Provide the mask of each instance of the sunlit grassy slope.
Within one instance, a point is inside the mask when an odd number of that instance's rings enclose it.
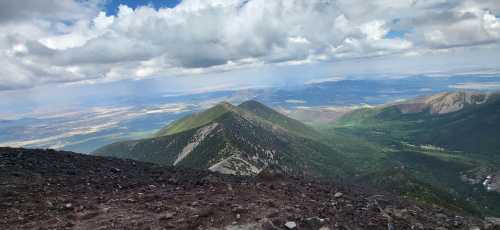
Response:
[[[228,103],[221,103],[209,109],[199,113],[189,115],[179,120],[172,123],[158,131],[155,136],[160,137],[158,136],[163,136],[170,135],[178,133],[199,127],[207,124],[226,113],[232,110],[234,106]]]

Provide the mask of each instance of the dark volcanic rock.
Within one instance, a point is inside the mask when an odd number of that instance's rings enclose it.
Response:
[[[467,229],[473,226],[484,226],[483,222],[477,219],[465,217],[457,219],[457,215],[443,210],[398,199],[392,196],[372,194],[361,188],[309,181],[282,176],[274,180],[269,180],[271,173],[262,178],[238,177],[217,174],[205,171],[161,167],[151,164],[111,158],[97,157],[50,150],[37,150],[0,148],[0,229],[184,229],[284,229],[286,223],[296,222],[296,229],[387,229],[389,225],[397,229]],[[335,197],[340,192],[345,195]]]

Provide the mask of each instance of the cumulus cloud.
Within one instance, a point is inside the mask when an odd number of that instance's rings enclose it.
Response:
[[[36,18],[39,19],[66,20],[72,20],[84,18],[96,11],[97,9],[102,3],[97,0],[80,1],[68,0],[30,0],[14,1],[4,0],[0,2],[0,23],[6,23],[18,21],[24,21]]]
[[[86,1],[68,0],[28,1],[0,1],[0,66],[0,89],[21,88],[56,82],[85,82],[108,81],[223,71],[263,65],[287,65],[320,62],[334,62],[345,59],[368,58],[391,55],[417,55],[438,50],[484,45],[497,45],[500,40],[500,2],[496,0],[462,0],[456,1],[436,0],[313,0],[184,0],[177,7],[155,9],[148,5],[133,9],[122,4],[116,15],[107,15],[100,10],[104,3],[98,0]]]

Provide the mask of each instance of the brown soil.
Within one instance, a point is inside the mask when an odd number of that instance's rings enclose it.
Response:
[[[468,229],[472,226],[484,226],[480,220],[467,217],[461,217],[440,208],[420,205],[388,195],[381,195],[353,186],[339,186],[332,183],[323,183],[269,174],[255,178],[227,176],[206,171],[162,167],[134,161],[90,156],[66,152],[58,152],[51,150],[37,150],[0,148],[0,229],[286,229],[285,222],[295,222],[298,229],[372,229],[438,229]]]

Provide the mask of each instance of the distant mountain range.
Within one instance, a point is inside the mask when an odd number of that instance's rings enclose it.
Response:
[[[421,201],[480,215],[500,215],[500,147],[498,131],[500,127],[500,98],[498,94],[458,93],[444,93],[370,108],[363,108],[348,112],[334,122],[317,122],[310,126],[286,116],[256,101],[248,101],[236,106],[226,102],[218,104],[207,110],[189,115],[162,128],[152,138],[120,142],[105,146],[95,151],[95,155],[125,158],[165,165],[209,170],[226,174],[255,175],[270,167],[290,174],[310,177],[339,178],[349,183],[361,183],[376,186]]]

